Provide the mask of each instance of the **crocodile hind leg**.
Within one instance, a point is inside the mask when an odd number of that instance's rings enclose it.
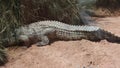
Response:
[[[47,28],[43,30],[41,34],[41,31],[39,36],[39,33],[38,36],[41,41],[36,43],[35,45],[39,46],[43,46],[49,44],[49,40],[48,35],[52,34],[56,31],[52,28]]]

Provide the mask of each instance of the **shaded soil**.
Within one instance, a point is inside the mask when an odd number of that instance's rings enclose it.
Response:
[[[99,42],[93,42],[86,40],[79,40],[77,41],[56,41],[50,45],[47,45],[42,47],[38,47],[34,45],[31,46],[33,47],[28,48],[24,47],[14,48],[13,47],[11,51],[9,48],[8,52],[9,56],[9,62],[4,66],[0,67],[1,68],[85,68],[91,68],[89,67],[96,68],[120,68],[120,44],[107,42],[106,40],[103,40]],[[96,25],[115,34],[116,35],[120,36],[120,22],[120,17],[113,17],[115,18],[110,17],[108,18],[103,18],[97,19],[97,21]]]

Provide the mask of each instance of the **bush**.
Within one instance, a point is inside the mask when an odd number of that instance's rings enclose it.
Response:
[[[20,4],[19,0],[0,0],[0,65],[1,65],[7,62],[7,58],[4,48],[3,48],[5,44],[2,43],[5,41],[6,37],[8,41],[9,40],[10,40],[9,36],[10,38],[10,33],[13,32],[16,27],[20,26]]]
[[[42,20],[55,20],[63,22],[70,24],[83,24],[80,19],[79,14],[79,9],[77,5],[78,4],[77,0],[21,0],[22,6],[22,13],[23,17],[22,17],[24,22],[26,23],[30,23]]]

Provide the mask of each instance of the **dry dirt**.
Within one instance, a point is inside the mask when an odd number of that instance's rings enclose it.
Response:
[[[33,47],[28,48],[28,49],[24,47],[17,48],[17,47],[12,50],[9,50],[9,62],[4,66],[0,67],[1,68],[120,68],[120,44],[107,42],[106,40],[103,40],[99,42],[93,42],[86,40],[80,40],[76,41],[56,41],[50,45],[45,46],[41,47],[38,47],[34,45],[31,46]],[[96,25],[115,34],[116,35],[120,36],[120,17],[106,17],[108,18],[103,18],[97,19],[97,21]]]

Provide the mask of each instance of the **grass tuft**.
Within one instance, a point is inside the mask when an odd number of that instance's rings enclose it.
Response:
[[[7,57],[6,52],[4,46],[7,46],[2,42],[8,43],[4,41],[6,40],[10,40],[10,35],[14,30],[15,28],[20,26],[20,1],[18,0],[0,0],[0,65],[1,65],[7,62]]]

